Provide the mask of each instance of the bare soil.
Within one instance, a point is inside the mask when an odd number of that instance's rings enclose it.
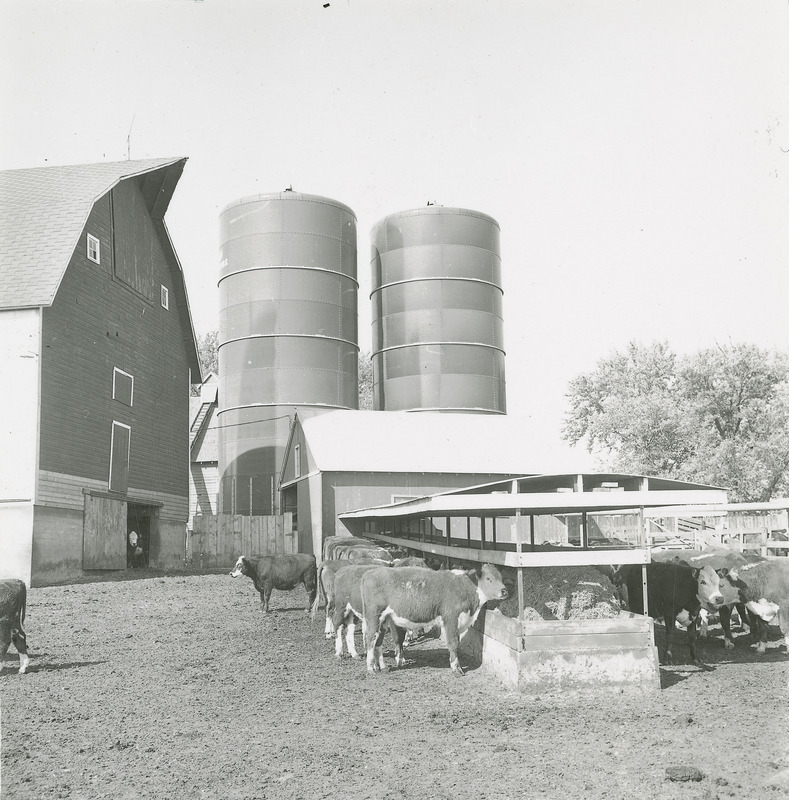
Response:
[[[719,626],[700,645],[708,670],[690,666],[682,633],[674,654],[686,663],[661,668],[663,689],[649,694],[594,692],[526,696],[505,688],[481,666],[461,678],[451,675],[443,642],[434,638],[409,649],[406,668],[369,676],[363,661],[337,660],[323,634],[323,612],[311,622],[303,589],[273,593],[271,614],[262,613],[250,580],[220,575],[159,575],[130,571],[107,580],[31,589],[28,598],[29,673],[18,676],[16,653],[11,649],[0,670],[3,800],[59,798],[141,798],[249,800],[319,798],[453,798],[543,798],[758,799],[789,796],[789,659],[774,628],[768,652],[759,658],[741,633],[733,651],[724,651]],[[701,776],[701,780],[671,781],[668,770],[675,777]]]

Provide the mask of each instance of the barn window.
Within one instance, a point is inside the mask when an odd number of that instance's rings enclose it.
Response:
[[[90,234],[87,234],[87,258],[96,263],[100,263],[100,240],[96,237]]]
[[[300,445],[296,444],[294,448],[294,477],[297,478],[301,476],[301,460]]]
[[[161,292],[160,297],[161,301],[161,305],[165,310],[169,309],[169,290],[163,285],[161,285]]]
[[[131,427],[122,423],[113,421],[112,426],[112,434],[110,460],[109,490],[125,493],[128,487],[130,441]]]
[[[116,367],[113,371],[113,391],[112,395],[113,399],[128,406],[133,406],[133,400],[134,378],[133,376]]]

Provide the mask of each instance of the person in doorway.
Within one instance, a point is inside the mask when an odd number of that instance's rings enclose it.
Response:
[[[128,554],[127,563],[133,568],[140,566],[140,561],[143,551],[140,545],[139,537],[135,530],[131,530],[128,535]]]

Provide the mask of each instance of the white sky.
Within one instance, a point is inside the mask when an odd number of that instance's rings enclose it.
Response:
[[[432,202],[486,212],[501,224],[509,413],[531,417],[548,442],[558,441],[567,382],[631,340],[667,339],[678,353],[732,340],[789,350],[789,7],[786,0],[715,2],[708,0],[331,0],[232,0],[0,1],[0,169],[124,160],[131,126],[131,158],[190,157],[165,220],[184,268],[197,333],[217,328],[218,213],[240,196],[286,189],[339,199],[358,215],[360,347],[370,350],[370,227],[382,217]]]

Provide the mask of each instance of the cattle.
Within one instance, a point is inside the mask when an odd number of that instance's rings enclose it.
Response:
[[[344,629],[346,633],[346,644],[348,652],[352,658],[356,659],[360,657],[356,649],[354,640],[356,619],[362,619],[363,632],[365,627],[362,609],[361,584],[364,575],[372,570],[387,572],[394,571],[390,568],[372,564],[365,565],[351,564],[338,570],[334,578],[334,607],[332,619],[332,623],[335,633],[335,655],[341,659],[343,649],[342,638]]]
[[[784,637],[785,645],[789,652],[789,560],[777,558],[754,562],[730,569],[720,577],[721,589],[726,599],[734,597],[745,605],[749,612],[753,613],[766,623],[770,622],[777,616],[779,626]],[[766,651],[767,625],[761,625],[757,645],[757,652],[762,654]]]
[[[29,662],[27,643],[27,637],[23,627],[26,614],[26,604],[27,590],[24,582],[16,579],[2,579],[0,583],[0,661],[4,658],[12,642],[19,656],[19,673],[24,674],[28,668]]]
[[[240,556],[230,574],[234,578],[244,575],[249,576],[261,597],[260,608],[268,614],[270,597],[273,589],[284,590],[292,590],[301,582],[308,594],[307,612],[309,612],[316,598],[317,589],[316,576],[317,570],[315,556],[307,554],[296,554],[294,555],[267,555],[250,557]]]
[[[416,567],[429,568],[427,563],[424,558],[412,556],[400,558],[394,560],[393,565],[395,567]]]
[[[322,561],[317,568],[317,586],[318,590],[312,608],[312,617],[314,621],[320,601],[325,601],[326,618],[324,635],[328,639],[334,638],[333,612],[335,607],[334,594],[334,583],[336,574],[339,570],[352,564],[359,565],[366,565],[386,566],[379,558],[362,558],[352,561],[345,558],[340,559],[330,559]]]
[[[675,561],[654,561],[646,566],[648,594],[648,612],[651,617],[664,620],[666,634],[663,658],[664,663],[673,663],[672,645],[675,622],[679,622],[688,632],[688,645],[692,663],[702,667],[696,653],[696,639],[698,634],[699,616],[702,606],[708,610],[717,610],[724,600],[720,590],[720,579],[716,571],[709,565],[696,569]],[[631,564],[620,566],[614,577],[614,584],[625,589],[624,598],[630,612],[644,613],[642,575],[642,566]]]
[[[725,547],[710,547],[702,550],[672,551],[672,558],[694,568],[699,568],[706,565],[711,566],[720,575],[725,575],[730,569],[765,560],[759,555],[742,553]],[[750,636],[754,641],[758,641],[763,632],[764,622],[755,614],[747,610],[745,604],[740,602],[738,593],[729,591],[727,600],[718,609],[719,618],[724,637],[724,647],[729,650],[735,646],[731,630],[732,610],[737,609],[741,627],[748,625]],[[702,617],[701,636],[707,635]],[[653,552],[653,559],[659,556]],[[664,558],[669,554],[664,554]]]
[[[457,649],[461,638],[474,623],[487,601],[505,599],[508,594],[499,571],[491,564],[484,564],[478,574],[475,569],[459,575],[452,571],[433,571],[418,567],[409,567],[393,570],[375,570],[363,575],[361,581],[361,594],[364,617],[368,672],[385,670],[382,647],[384,623],[393,623],[396,627],[395,663],[398,667],[403,665],[402,645],[406,629],[438,624],[442,626],[449,652],[450,669],[456,675],[465,674],[458,661]]]

